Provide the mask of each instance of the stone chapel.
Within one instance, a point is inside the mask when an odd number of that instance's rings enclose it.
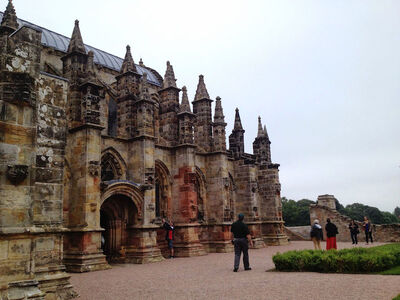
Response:
[[[162,218],[172,219],[175,225],[175,255],[184,257],[232,251],[230,227],[239,212],[243,213],[251,231],[255,247],[288,243],[282,216],[278,165],[271,161],[270,141],[265,126],[258,117],[258,131],[253,144],[253,154],[244,153],[244,133],[238,109],[236,109],[234,126],[226,144],[226,126],[221,98],[211,99],[207,90],[204,76],[200,75],[194,99],[189,100],[186,87],[177,86],[173,66],[167,61],[164,78],[141,60],[136,64],[128,45],[124,59],[84,44],[77,20],[70,38],[17,18],[13,3],[9,1],[4,13],[0,13],[1,24],[0,29],[0,299],[68,299],[74,296],[67,272],[85,272],[110,268],[110,263],[143,263],[161,261],[168,251],[161,224]]]

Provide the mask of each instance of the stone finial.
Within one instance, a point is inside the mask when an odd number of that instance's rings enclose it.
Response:
[[[144,64],[142,58],[140,58],[139,65],[142,67],[144,67]]]
[[[186,86],[183,86],[182,89],[182,99],[181,104],[179,108],[179,112],[187,112],[191,113],[190,105],[189,102],[187,93],[187,89]]]
[[[233,130],[243,130],[239,113],[239,109],[237,107],[235,110],[235,117],[234,126]]]
[[[131,54],[130,47],[128,44],[126,47],[126,52],[124,60],[122,64],[120,72],[123,74],[123,73],[130,72],[137,72],[135,64]]]
[[[269,140],[269,137],[267,131],[266,125],[264,125],[264,129],[263,132],[265,137]]]
[[[9,0],[5,12],[4,10],[3,18],[1,22],[1,27],[5,27],[8,28],[13,31],[17,30],[19,26],[17,20],[17,18],[15,10],[13,4],[11,0]]]
[[[204,82],[204,77],[203,75],[199,75],[199,80],[196,92],[194,101],[200,100],[203,99],[208,99],[210,98]]]
[[[220,123],[225,123],[224,119],[223,110],[221,102],[221,99],[218,95],[216,98],[216,102],[214,116],[214,123],[217,123],[222,124]]]
[[[86,54],[86,50],[83,41],[80,31],[79,25],[79,21],[75,19],[75,23],[73,31],[68,48],[67,53],[77,52]]]
[[[261,121],[261,117],[259,115],[258,120],[258,130],[257,137],[260,137],[264,135],[264,133]]]
[[[174,73],[173,68],[169,61],[167,61],[167,67],[164,78],[163,83],[163,89],[165,89],[171,87],[177,88],[176,83],[176,81]]]

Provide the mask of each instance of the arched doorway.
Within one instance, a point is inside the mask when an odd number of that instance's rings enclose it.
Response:
[[[114,194],[106,199],[101,206],[100,213],[100,225],[104,230],[102,237],[102,249],[109,262],[124,262],[126,249],[129,244],[128,237],[128,229],[134,225],[137,219],[137,210],[133,202],[128,196],[121,194]]]

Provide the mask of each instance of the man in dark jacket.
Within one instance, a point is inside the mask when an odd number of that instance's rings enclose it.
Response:
[[[243,221],[244,220],[244,216],[241,212],[238,216],[238,220],[232,224],[231,229],[232,234],[233,232],[233,241],[235,253],[234,263],[234,267],[233,272],[237,272],[239,267],[240,261],[241,252],[243,252],[243,262],[245,271],[251,270],[249,263],[248,248],[248,244],[253,245],[253,244],[249,230],[247,226]]]

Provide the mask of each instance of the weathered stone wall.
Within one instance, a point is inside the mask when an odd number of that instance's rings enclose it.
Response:
[[[310,232],[311,228],[308,224],[307,226],[301,226],[285,227],[285,229],[286,233],[291,241],[304,240],[311,240],[310,236]]]
[[[0,231],[0,298],[31,297],[60,297],[64,299],[72,297],[73,293],[68,281],[69,277],[65,272],[62,263],[63,244],[62,240],[64,231],[62,214],[63,192],[63,169],[66,132],[65,113],[67,82],[61,78],[51,77],[39,73],[40,51],[40,33],[30,28],[23,27],[11,37],[1,37],[8,45],[1,54],[2,60],[6,64],[1,66],[0,81]]]
[[[347,242],[351,242],[350,233],[348,227],[351,220],[349,217],[342,215],[338,212],[325,206],[314,205],[310,205],[310,222],[312,222],[316,219],[318,219],[323,228],[324,233],[324,237],[326,237],[326,233],[325,228],[327,218],[330,218],[333,223],[338,227],[339,234],[337,236],[337,241]],[[374,241],[381,242],[400,242],[400,224],[390,224],[386,225],[373,225],[373,237]],[[362,222],[355,222],[359,225],[360,233],[358,236],[359,243],[365,241],[365,235],[362,229]]]

